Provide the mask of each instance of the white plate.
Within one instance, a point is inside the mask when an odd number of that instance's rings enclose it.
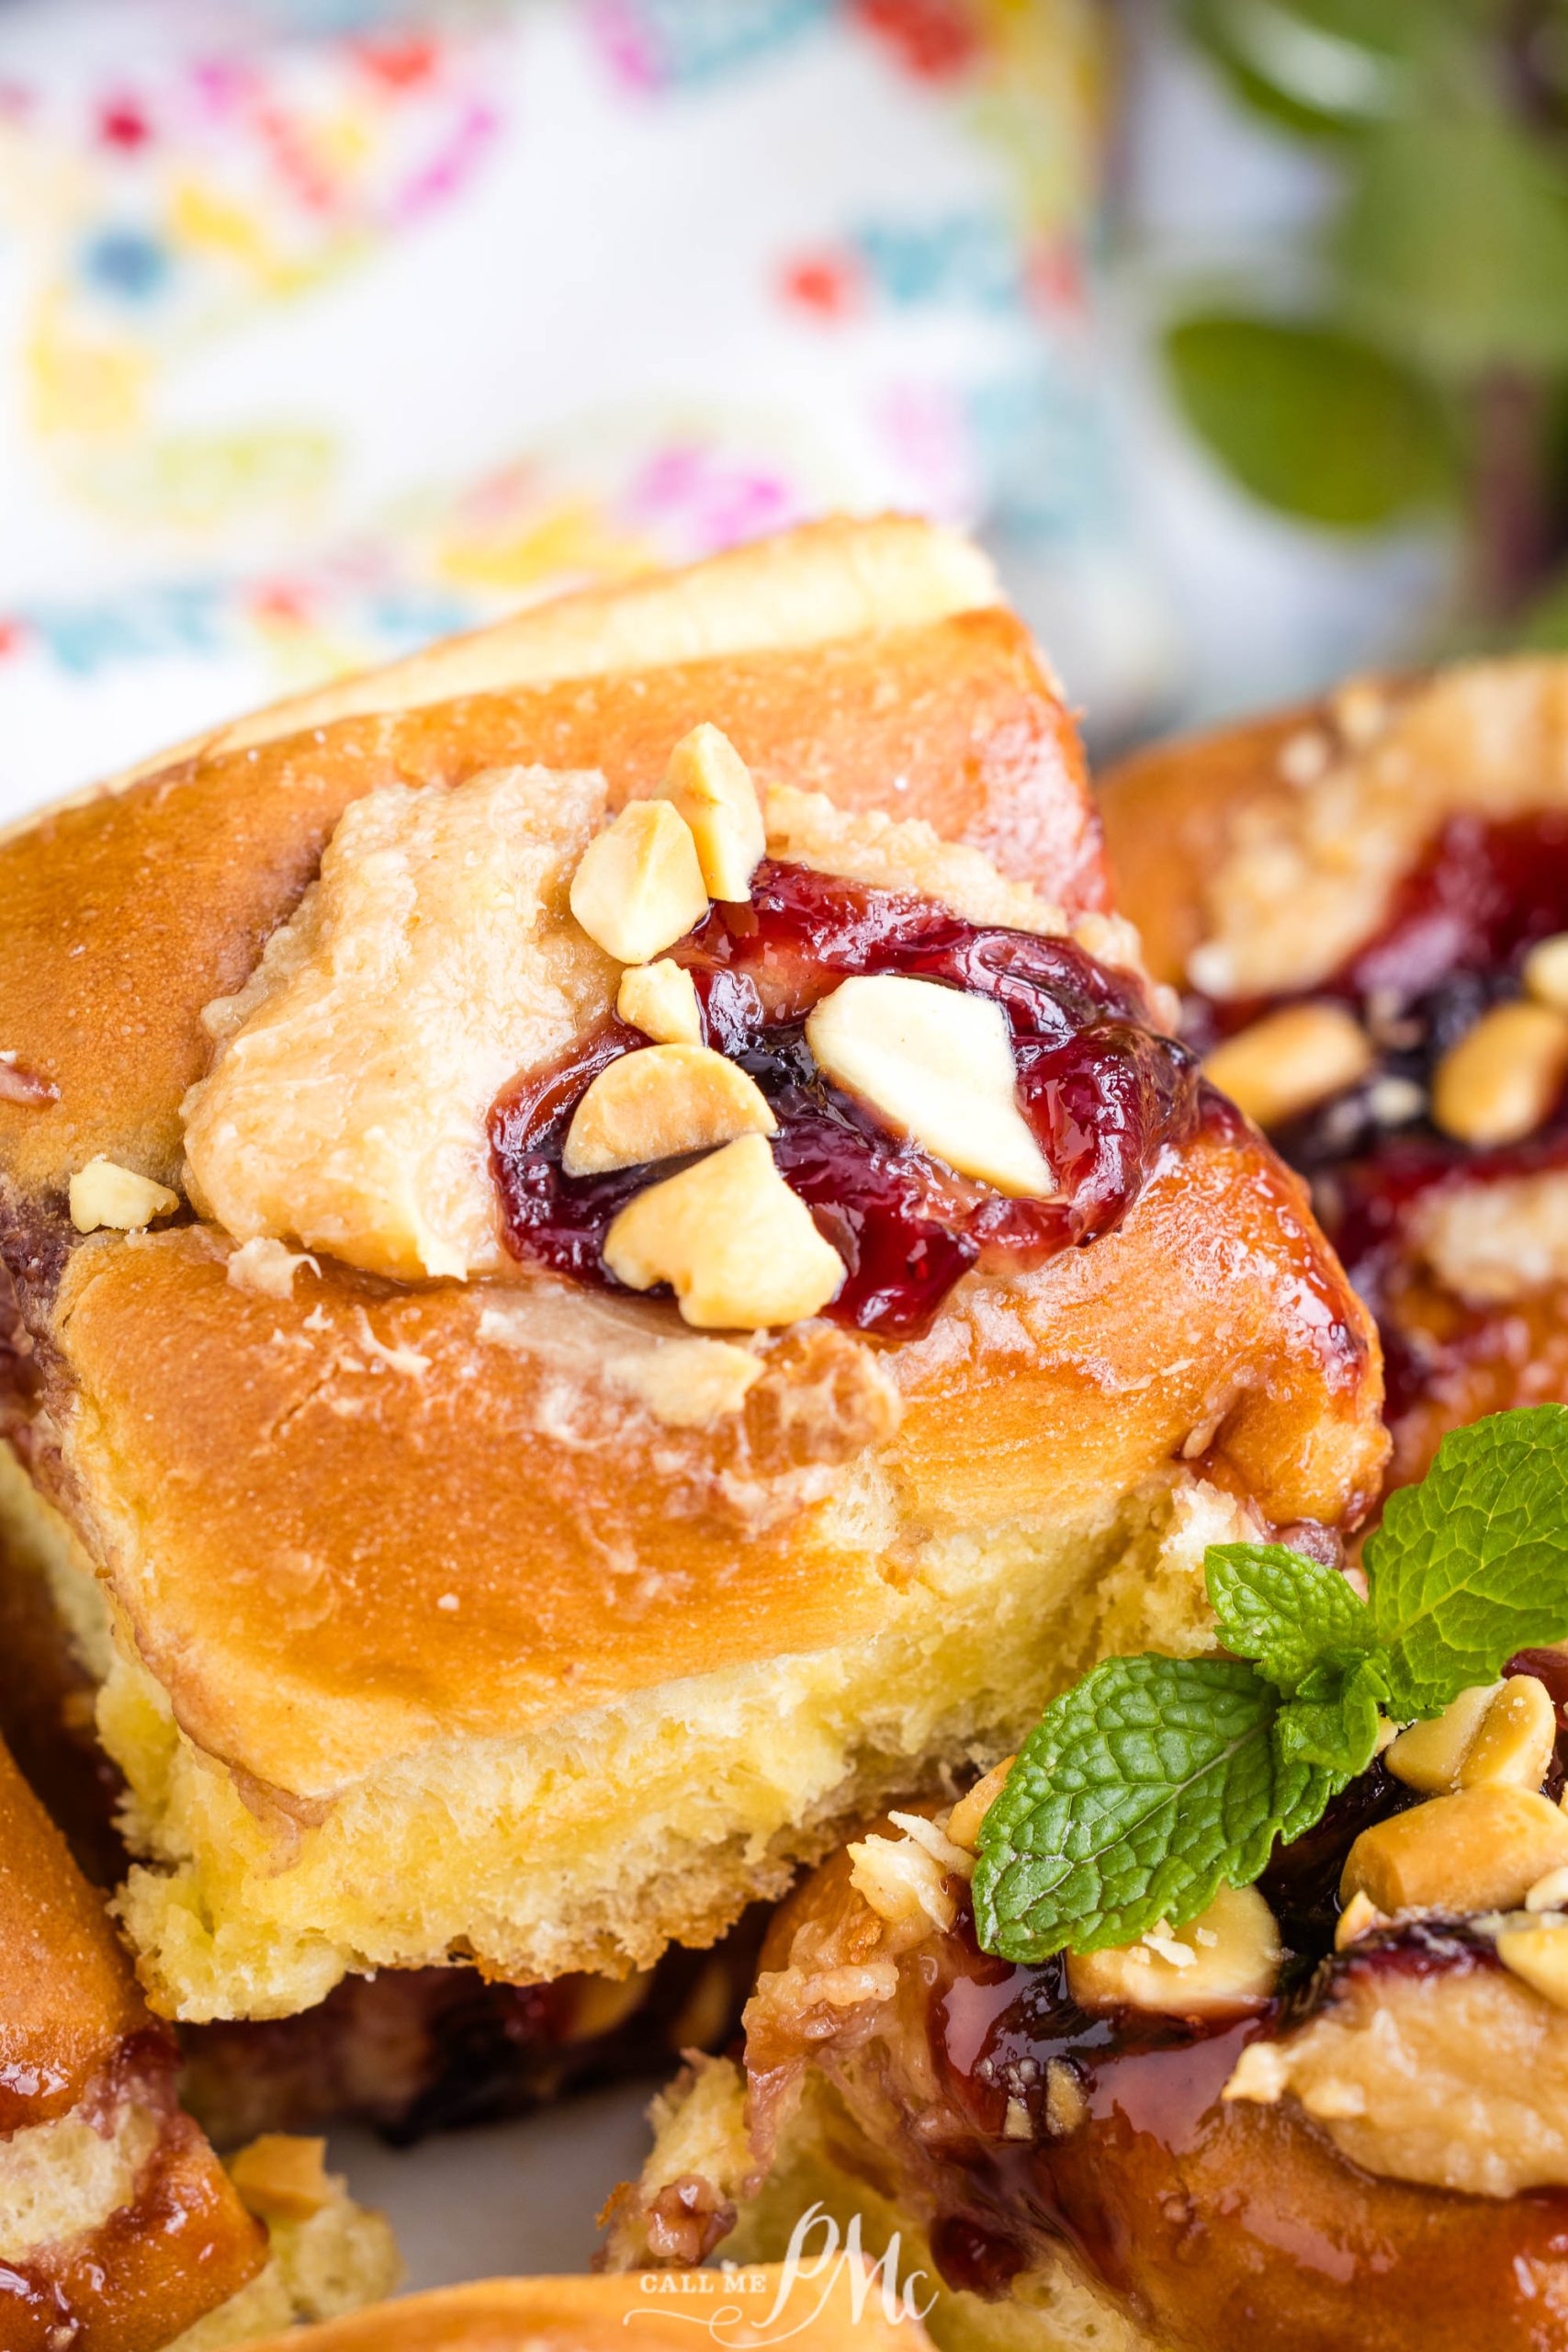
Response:
[[[389,2214],[407,2265],[411,2290],[496,2275],[576,2272],[587,2270],[599,2241],[596,2215],[617,2183],[637,2172],[649,2147],[646,2110],[653,2087],[643,2083],[630,2089],[598,2092],[516,2122],[433,2137],[412,2150],[391,2150],[367,2132],[347,2129],[331,2135],[330,2168],[346,2175],[353,2195]]]

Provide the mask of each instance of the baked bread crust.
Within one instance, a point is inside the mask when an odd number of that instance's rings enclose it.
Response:
[[[0,2336],[17,2352],[42,2352],[67,2338],[88,2352],[152,2352],[255,2279],[266,2262],[266,2243],[201,2133],[175,2103],[173,2040],[151,2018],[105,1910],[5,1750],[0,1747],[0,1947],[6,1961],[0,2004]]]
[[[929,2339],[918,2318],[897,2306],[886,2310],[881,2284],[850,2257],[815,2276],[816,2246],[809,2260],[792,2278],[782,2265],[759,2265],[731,2274],[702,2273],[679,2281],[669,2274],[657,2278],[537,2278],[485,2281],[410,2298],[255,2347],[255,2352],[612,2352],[623,2345],[685,2347],[718,2319],[723,2343],[793,2343],[815,2352],[929,2352]]]
[[[1568,663],[1547,656],[1459,665],[1426,677],[1356,680],[1318,701],[1148,749],[1105,776],[1099,794],[1118,903],[1139,927],[1150,969],[1160,981],[1240,1001],[1259,1015],[1274,997],[1307,995],[1382,929],[1400,886],[1452,820],[1494,823],[1568,810]],[[1399,1363],[1389,1415],[1393,1442],[1390,1485],[1421,1477],[1446,1431],[1503,1408],[1568,1397],[1568,1172],[1551,1165],[1465,1183],[1461,1167],[1413,1207],[1397,1273],[1381,1284],[1384,1348]]]
[[[208,1066],[201,1007],[243,984],[269,932],[292,912],[348,799],[386,782],[451,783],[502,763],[604,771],[613,803],[654,790],[674,738],[703,718],[724,727],[761,779],[820,790],[841,808],[925,819],[1116,947],[1072,728],[1012,617],[977,604],[975,569],[912,525],[828,526],[657,586],[573,602],[572,641],[650,665],[541,684],[563,627],[554,607],[502,633],[525,687],[218,747],[41,820],[0,848],[0,885],[20,917],[0,944],[6,1049],[59,1090],[54,1102],[0,1104],[0,1172],[26,1350],[10,1428],[107,1586],[118,1648],[99,1722],[131,1785],[141,1841],[163,1867],[135,1874],[126,1909],[154,2002],[183,2016],[277,2013],[319,1997],[346,1967],[428,1962],[458,1949],[513,1978],[649,1961],[666,1939],[706,1939],[856,1812],[937,1760],[1003,1741],[1094,1635],[1084,1589],[1121,1558],[1128,1498],[1204,1478],[1275,1522],[1354,1517],[1380,1472],[1379,1373],[1366,1322],[1279,1163],[1224,1125],[1166,1156],[1119,1230],[1026,1276],[960,1283],[924,1339],[884,1348],[811,1324],[759,1343],[764,1368],[739,1412],[694,1429],[659,1415],[660,1352],[694,1344],[668,1306],[591,1295],[548,1280],[395,1287],[326,1259],[276,1295],[230,1278],[227,1238],[200,1225],[77,1240],[62,1213],[66,1178],[98,1152],[166,1182],[179,1176],[181,1099]],[[997,1691],[980,1629],[1002,1593],[1039,1607],[1024,1690]],[[354,691],[423,698],[452,680],[441,653]]]

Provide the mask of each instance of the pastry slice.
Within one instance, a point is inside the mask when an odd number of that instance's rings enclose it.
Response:
[[[1320,704],[1145,752],[1106,779],[1101,801],[1123,909],[1139,923],[1153,971],[1184,992],[1184,1034],[1205,1052],[1210,1072],[1311,1181],[1315,1209],[1382,1330],[1395,1484],[1421,1476],[1445,1430],[1516,1403],[1568,1397],[1568,666],[1537,658],[1465,666],[1402,683],[1357,681]]]
[[[4,1247],[15,1301],[4,1426],[27,1475],[6,1490],[98,1683],[97,1731],[128,1785],[125,1920],[153,2005],[185,2020],[278,2017],[311,2007],[348,1973],[467,1961],[513,1984],[649,1966],[670,1941],[705,1944],[886,1797],[1005,1750],[1083,1657],[1147,1633],[1201,1647],[1210,1634],[1196,1563],[1208,1535],[1296,1524],[1327,1555],[1377,1488],[1382,1456],[1375,1343],[1292,1177],[1200,1080],[1106,894],[1070,723],[974,552],[918,525],[828,525],[653,582],[573,600],[226,736],[23,829],[0,848]]]
[[[103,1907],[4,1749],[0,1747],[0,2338],[11,2352],[149,2352],[177,2343],[192,2351],[247,2340],[299,2319],[329,2316],[391,2289],[400,2267],[384,2222],[352,2206],[321,2164],[321,2143],[290,2138],[254,2142],[227,2173],[176,2098],[178,2055],[172,2032],[150,2015]]]
[[[1568,1822],[1562,1809],[1568,1659],[1560,1649],[1529,1649],[1388,1740],[1355,1776],[1336,1777],[1249,1876],[1122,1938],[1113,1925],[1038,1957],[999,1957],[993,1864],[1028,1849],[1026,1900],[1067,1899],[1105,1845],[1106,1787],[1025,1754],[952,1805],[897,1811],[806,1881],[775,1918],[746,2018],[744,2061],[701,2060],[658,2106],[652,2164],[619,2201],[611,2254],[630,2268],[777,2256],[808,2208],[937,2277],[932,2340],[971,2352],[1320,2352],[1358,2342],[1402,2352],[1532,2352],[1560,2341],[1568,2298]],[[1097,1730],[1130,1774],[1143,1770],[1127,1677],[1119,1712],[1098,1700]],[[1027,1806],[1057,1806],[1077,1882],[1027,1845]],[[984,1827],[1025,1768],[1032,1779],[998,1848]],[[1148,1740],[1179,1740],[1194,1717],[1164,1707]],[[1561,1544],[1561,1521],[1533,1521],[1525,1543]],[[1211,1670],[1232,1694],[1247,1665],[1217,1659]],[[1114,1911],[1124,1848],[1098,1883]]]
[[[639,2278],[564,2277],[496,2279],[417,2296],[276,2341],[269,2352],[613,2352],[621,2346],[682,2348],[710,2341],[725,2346],[799,2346],[802,2352],[926,2352],[929,2341],[918,2315],[927,2290],[922,2280],[888,2280],[851,2251],[825,2246],[819,2235],[799,2265],[761,2266],[676,2280],[668,2275]]]

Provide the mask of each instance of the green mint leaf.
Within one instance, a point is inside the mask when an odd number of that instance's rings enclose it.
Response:
[[[1237,1655],[1256,1661],[1263,1674],[1287,1697],[1293,1697],[1307,1676],[1325,1661],[1349,1668],[1379,1647],[1379,1635],[1371,1611],[1339,1572],[1279,1544],[1237,1544],[1210,1546],[1205,1556],[1205,1582],[1225,1646]]]
[[[1276,1724],[1276,1739],[1280,1757],[1287,1761],[1320,1767],[1343,1783],[1366,1769],[1377,1748],[1381,1702],[1386,1692],[1387,1672],[1382,1658],[1371,1657],[1349,1666],[1322,1665],[1304,1678],[1295,1695],[1281,1709]]]
[[[1336,1775],[1280,1753],[1274,1736],[1280,1702],[1269,1683],[1247,1662],[1145,1656],[1105,1661],[1048,1708],[982,1825],[974,1888],[976,1919],[982,1947],[1014,1961],[1037,1963],[1067,1946],[1079,1953],[1130,1942],[1163,1917],[1177,1927],[1199,1915],[1222,1884],[1249,1884],[1265,1867],[1276,1836],[1293,1837],[1316,1821],[1338,1783]]]
[[[1395,1491],[1364,1552],[1371,1616],[1387,1660],[1389,1712],[1396,1719],[1436,1715],[1463,1687],[1494,1679],[1512,1652],[1568,1638],[1568,1408],[1548,1405],[1500,1413],[1448,1435],[1422,1485]]]

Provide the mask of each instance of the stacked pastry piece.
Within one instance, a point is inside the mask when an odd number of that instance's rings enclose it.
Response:
[[[791,2343],[808,2352],[927,2352],[929,2341],[919,2322],[923,2281],[893,2282],[846,2251],[826,2256],[819,2250],[798,2267],[782,2265],[673,2278],[546,2278],[491,2280],[367,2310],[350,2318],[256,2347],[256,2352],[611,2352],[628,2345],[654,2352],[677,2352],[700,2337],[730,2347]]]
[[[744,2063],[699,2066],[659,2105],[656,2156],[615,2223],[620,2258],[682,2262],[775,2249],[814,2201],[931,2259],[943,2284],[931,2331],[944,2345],[1314,2352],[1363,2331],[1388,2346],[1524,2347],[1558,2342],[1568,2321],[1562,2222],[1568,2171],[1568,1834],[1563,1812],[1568,1584],[1568,1423],[1500,1409],[1564,1397],[1568,905],[1568,701],[1560,664],[1521,662],[1342,693],[1319,708],[1143,755],[1105,788],[1108,837],[1122,898],[1208,1070],[1311,1182],[1314,1205],[1381,1325],[1390,1363],[1393,1506],[1357,1570],[1322,1589],[1300,1549],[1212,1552],[1210,1593],[1251,1596],[1222,1626],[1219,1691],[1181,1684],[1179,1660],[1134,1657],[1090,1676],[1025,1746],[1022,1780],[995,1772],[951,1807],[901,1809],[807,1882],[773,1924],[746,2022]],[[1219,1766],[1221,1703],[1259,1708],[1282,1805],[1248,1825],[1247,1791],[1160,1845],[1159,1821]],[[1275,1605],[1292,1588],[1322,1615],[1281,1637]]]
[[[216,2346],[347,2309],[395,2285],[399,2267],[384,2222],[353,2207],[321,2167],[320,2142],[271,2137],[239,2153],[228,2174],[176,2099],[177,2052],[172,2032],[150,2015],[105,1910],[4,1749],[0,1748],[0,2339],[10,2352],[151,2352],[173,2343]]]
[[[1499,1408],[1568,1396],[1568,674],[1551,659],[1477,664],[1404,683],[1356,682],[1321,704],[1143,754],[1108,780],[1101,801],[1124,908],[1141,926],[1152,969],[1185,993],[1184,1034],[1208,1055],[1211,1073],[1311,1180],[1316,1209],[1382,1329],[1395,1481],[1420,1476],[1443,1431]]]
[[[126,1782],[132,1869],[121,1909],[154,2006],[181,2019],[277,2018],[318,2004],[346,1973],[469,1960],[513,1984],[650,1964],[671,1939],[704,1943],[881,1801],[1011,1746],[1063,1676],[1102,1646],[1208,1639],[1198,1564],[1205,1537],[1306,1521],[1320,1550],[1376,1488],[1378,1374],[1365,1323],[1277,1162],[1201,1090],[1112,916],[1069,722],[976,557],[919,526],[826,526],[666,581],[567,603],[339,695],[246,726],[17,833],[4,848],[2,1182],[14,1309],[6,1429],[26,1473],[8,1503],[97,1682],[96,1728]]]

